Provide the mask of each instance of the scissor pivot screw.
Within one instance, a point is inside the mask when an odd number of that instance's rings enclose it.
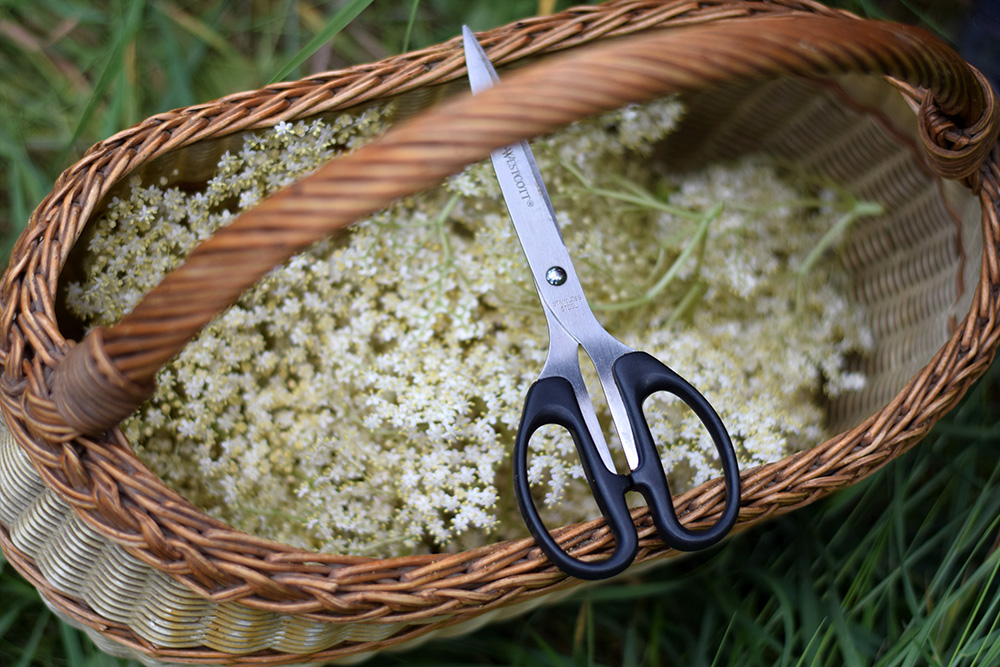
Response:
[[[567,279],[567,273],[562,267],[554,266],[547,270],[545,276],[548,283],[554,286],[559,286],[565,283]]]

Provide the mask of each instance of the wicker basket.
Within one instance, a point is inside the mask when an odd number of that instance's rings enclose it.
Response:
[[[858,228],[845,249],[856,301],[870,311],[879,346],[864,369],[872,379],[868,391],[830,407],[830,422],[845,430],[817,448],[744,473],[740,528],[804,505],[859,480],[916,443],[989,365],[997,345],[1000,268],[996,99],[981,77],[938,40],[916,29],[866,21],[804,1],[753,2],[620,0],[511,25],[479,36],[494,61],[504,64],[609,38],[636,35],[535,64],[474,99],[464,94],[397,125],[379,140],[265,201],[204,244],[118,325],[91,333],[79,345],[67,340],[57,315],[60,274],[76,241],[102,201],[129,173],[182,171],[186,180],[198,179],[238,134],[399,95],[399,108],[417,108],[466,87],[460,42],[161,114],[98,144],[61,176],[15,247],[2,287],[2,406],[9,433],[0,439],[0,542],[7,557],[40,591],[57,614],[89,632],[109,653],[136,656],[148,664],[191,663],[285,664],[362,657],[382,648],[457,632],[553,599],[579,585],[550,565],[529,538],[461,553],[384,560],[307,552],[242,533],[206,515],[168,488],[138,461],[116,425],[150,395],[154,374],[214,315],[266,272],[301,248],[402,195],[422,189],[512,140],[556,129],[578,117],[672,92],[686,95],[688,118],[665,149],[692,166],[759,150],[837,179],[859,196],[880,201],[888,213]],[[687,525],[711,522],[721,509],[723,491],[716,480],[675,499]],[[561,529],[558,539],[579,554],[610,554],[613,541],[600,520]],[[633,513],[642,540],[638,563],[669,557],[643,508]],[[532,105],[513,108],[503,100],[531,98]]]

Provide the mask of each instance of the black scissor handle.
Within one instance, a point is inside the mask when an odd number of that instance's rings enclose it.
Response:
[[[727,430],[715,410],[703,395],[681,376],[647,353],[631,352],[616,359],[612,367],[613,374],[627,411],[639,456],[638,466],[631,472],[632,488],[642,494],[650,508],[650,512],[661,539],[670,547],[685,551],[704,549],[718,542],[729,532],[736,520],[740,504],[741,488],[737,457]],[[656,392],[668,392],[680,398],[699,418],[712,438],[721,462],[726,493],[725,508],[717,522],[706,530],[694,531],[682,526],[677,517],[659,455],[642,409],[644,400]]]
[[[638,536],[625,499],[625,494],[631,487],[629,477],[608,471],[601,459],[588,430],[572,386],[568,380],[560,377],[548,377],[536,381],[528,391],[515,445],[514,472],[515,493],[521,513],[532,535],[546,556],[563,571],[577,578],[595,580],[610,577],[625,570],[633,561],[638,549]],[[527,471],[527,457],[530,439],[537,429],[550,423],[567,429],[573,438],[592,492],[604,517],[614,536],[616,547],[611,556],[605,560],[589,562],[575,558],[562,549],[546,528],[531,497]]]

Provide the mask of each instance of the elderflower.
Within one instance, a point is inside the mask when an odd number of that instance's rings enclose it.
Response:
[[[490,165],[485,160],[448,179],[441,187],[399,201],[352,227],[349,234],[319,243],[276,269],[215,320],[158,376],[158,392],[122,427],[140,455],[164,480],[210,513],[246,530],[308,548],[385,557],[418,551],[457,548],[524,533],[509,490],[510,452],[526,390],[536,378],[547,353],[546,324]],[[769,163],[753,159],[670,179],[648,166],[655,146],[675,126],[682,107],[669,98],[579,123],[533,144],[563,231],[597,315],[616,337],[663,360],[705,393],[728,426],[744,467],[770,461],[823,440],[821,396],[859,389],[865,378],[845,371],[847,358],[871,348],[870,333],[839,287],[833,255],[804,273],[795,272],[837,213],[837,196],[784,181]],[[82,282],[68,285],[68,306],[88,325],[114,323],[201,240],[270,193],[385,130],[388,107],[376,107],[331,119],[279,124],[266,133],[247,136],[240,151],[224,154],[210,183],[197,192],[134,180],[94,223]],[[567,522],[591,518],[595,510],[570,438],[559,428],[545,428],[532,437],[529,478],[539,489],[549,520]],[[714,448],[694,416],[676,402],[655,395],[644,407],[675,491],[715,475]],[[605,420],[606,406],[597,393],[594,404]],[[823,209],[806,199],[826,196]]]

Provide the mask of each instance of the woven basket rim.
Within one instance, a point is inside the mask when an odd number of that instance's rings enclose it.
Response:
[[[167,487],[139,462],[118,428],[104,441],[41,427],[50,422],[51,404],[36,400],[47,395],[48,376],[72,346],[59,331],[54,308],[59,272],[71,248],[105,192],[139,166],[164,153],[211,138],[269,127],[279,122],[329,112],[461,77],[464,72],[457,38],[442,45],[339,72],[321,74],[154,116],[97,144],[59,178],[17,245],[2,287],[5,339],[0,350],[4,371],[0,403],[10,429],[51,488],[56,488],[94,530],[207,599],[236,601],[260,610],[311,614],[337,621],[344,603],[384,607],[379,623],[417,615],[427,617],[481,604],[435,594],[444,586],[455,589],[485,586],[503,599],[515,590],[531,596],[566,584],[564,575],[549,564],[529,538],[486,546],[466,552],[385,559],[316,553],[247,535],[205,515]],[[1000,233],[996,210],[1000,195],[1000,155],[994,147],[985,166],[968,181],[978,191],[982,208],[985,253],[973,307],[944,347],[889,405],[856,427],[812,449],[771,464],[744,471],[740,529],[801,506],[864,477],[916,443],[989,365],[1000,335],[996,319],[1000,271],[995,240]],[[840,17],[846,14],[809,2],[778,0],[765,4],[619,1],[525,21],[483,35],[502,63],[650,28],[670,20],[672,25],[691,25],[723,19],[810,13]],[[583,547],[580,553],[597,553],[614,546],[611,534],[598,519],[562,528],[560,538]],[[632,512],[642,541],[637,563],[668,555],[657,539],[645,507]],[[706,519],[701,510],[723,492],[716,479],[677,498],[678,506],[689,508],[688,520]],[[957,146],[965,141],[941,117],[925,105],[919,119],[924,133]],[[924,90],[894,82],[914,109],[926,102]],[[228,547],[224,568],[205,555]]]

